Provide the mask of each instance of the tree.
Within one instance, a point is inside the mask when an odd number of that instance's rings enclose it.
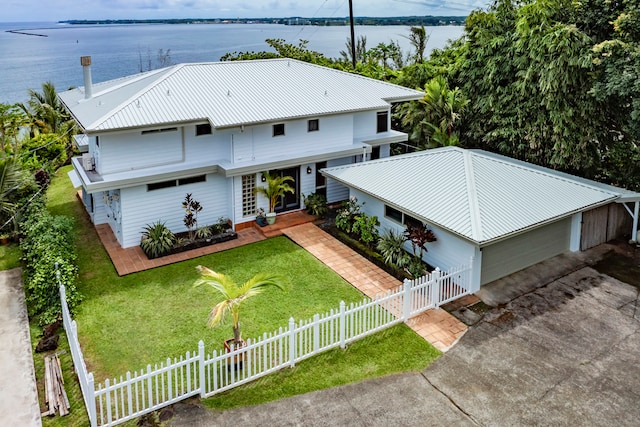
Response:
[[[458,87],[451,90],[446,79],[442,76],[437,76],[424,86],[425,94],[423,99],[401,105],[397,110],[397,114],[401,119],[401,125],[410,130],[410,140],[419,149],[433,148],[441,146],[457,145],[459,141],[458,133],[454,132],[454,125],[459,121],[464,110],[469,101]]]
[[[414,63],[424,63],[424,55],[429,36],[426,32],[424,25],[417,27],[411,27],[409,36],[406,37],[415,50],[412,58]]]
[[[274,174],[273,175],[267,172],[262,172],[266,180],[266,186],[258,187],[254,189],[254,194],[262,194],[268,199],[269,205],[269,212],[274,212],[275,207],[279,199],[287,193],[295,193],[294,189],[288,182],[294,182],[294,179],[290,176],[282,176]]]
[[[367,55],[366,43],[367,41],[366,36],[361,35],[356,38],[356,50],[355,48],[356,56],[356,62],[365,62]],[[350,36],[345,43],[346,50],[340,51],[340,54],[344,62],[351,64],[352,62],[352,42]]]
[[[11,105],[0,103],[0,151],[5,151],[5,149],[11,148],[14,153],[18,150],[18,136],[22,127],[27,126],[29,119],[23,110],[16,104]]]
[[[498,0],[487,12],[475,11],[466,19],[467,45],[457,78],[464,93],[471,99],[464,122],[464,140],[471,144],[545,166],[575,172],[592,173],[599,164],[601,145],[610,138],[602,105],[588,93],[593,83],[592,38],[578,23],[582,13],[581,4],[567,0],[533,0],[520,6],[509,0]]]
[[[19,188],[23,180],[23,174],[19,166],[16,162],[14,157],[11,157],[0,151],[0,219],[11,216],[14,212],[16,207],[13,196],[14,194]]]
[[[242,340],[240,328],[239,312],[240,308],[245,301],[261,293],[269,287],[275,287],[285,291],[285,286],[282,280],[279,276],[268,273],[261,273],[257,274],[243,284],[239,286],[230,278],[224,274],[215,272],[206,267],[200,265],[196,267],[202,277],[196,281],[195,286],[199,286],[205,284],[212,287],[222,295],[224,299],[213,307],[209,316],[208,326],[212,327],[217,325],[223,321],[227,314],[231,314],[233,321],[234,343],[236,347],[242,346]]]

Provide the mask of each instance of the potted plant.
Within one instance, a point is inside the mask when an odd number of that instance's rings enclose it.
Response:
[[[294,193],[295,191],[288,182],[294,182],[294,179],[290,176],[271,175],[267,172],[263,172],[266,182],[266,186],[262,187],[258,187],[254,189],[254,193],[258,194],[262,194],[268,199],[269,205],[269,210],[266,216],[268,224],[274,224],[276,215],[274,211],[278,200],[286,194],[284,193]]]
[[[5,233],[6,234],[0,234],[0,244],[2,245],[6,245],[9,243],[10,239],[10,235]]]
[[[237,349],[246,345],[246,343],[242,338],[240,329],[239,310],[244,301],[261,293],[266,289],[270,287],[276,287],[282,290],[286,289],[280,276],[268,273],[261,273],[257,274],[239,287],[231,278],[223,274],[215,272],[206,267],[200,265],[196,267],[200,274],[200,278],[196,281],[195,286],[206,284],[211,286],[222,295],[224,299],[213,307],[209,315],[208,326],[213,327],[221,323],[229,312],[233,320],[233,338],[224,341],[224,345],[227,352],[231,352],[231,344]],[[242,356],[236,358],[235,362],[241,369]]]
[[[261,227],[267,226],[267,222],[264,209],[263,208],[259,208],[256,212],[256,223]]]

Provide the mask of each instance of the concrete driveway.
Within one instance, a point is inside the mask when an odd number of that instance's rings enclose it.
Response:
[[[177,404],[171,426],[212,426],[233,424],[245,426],[274,425],[310,426],[347,425],[353,426],[424,425],[496,426],[527,425],[617,425],[638,425],[640,418],[640,311],[637,288],[599,273],[589,266],[604,255],[602,247],[599,251],[561,258],[531,269],[518,279],[520,294],[516,295],[509,284],[497,283],[481,293],[486,300],[500,301],[500,305],[486,312],[457,345],[422,373],[408,373],[325,390],[266,404],[223,412],[211,412],[194,405]]]

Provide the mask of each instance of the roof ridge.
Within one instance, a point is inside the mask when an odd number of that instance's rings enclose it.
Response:
[[[472,238],[478,241],[482,241],[482,225],[478,203],[477,191],[474,172],[472,153],[468,151],[464,150],[461,153],[463,157],[465,175],[469,207],[471,231]]]

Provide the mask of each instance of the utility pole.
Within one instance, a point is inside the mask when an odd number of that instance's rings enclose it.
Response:
[[[354,20],[353,7],[352,0],[349,0],[350,22],[351,40],[351,44],[352,64],[354,69],[356,69],[356,45],[354,25]]]

